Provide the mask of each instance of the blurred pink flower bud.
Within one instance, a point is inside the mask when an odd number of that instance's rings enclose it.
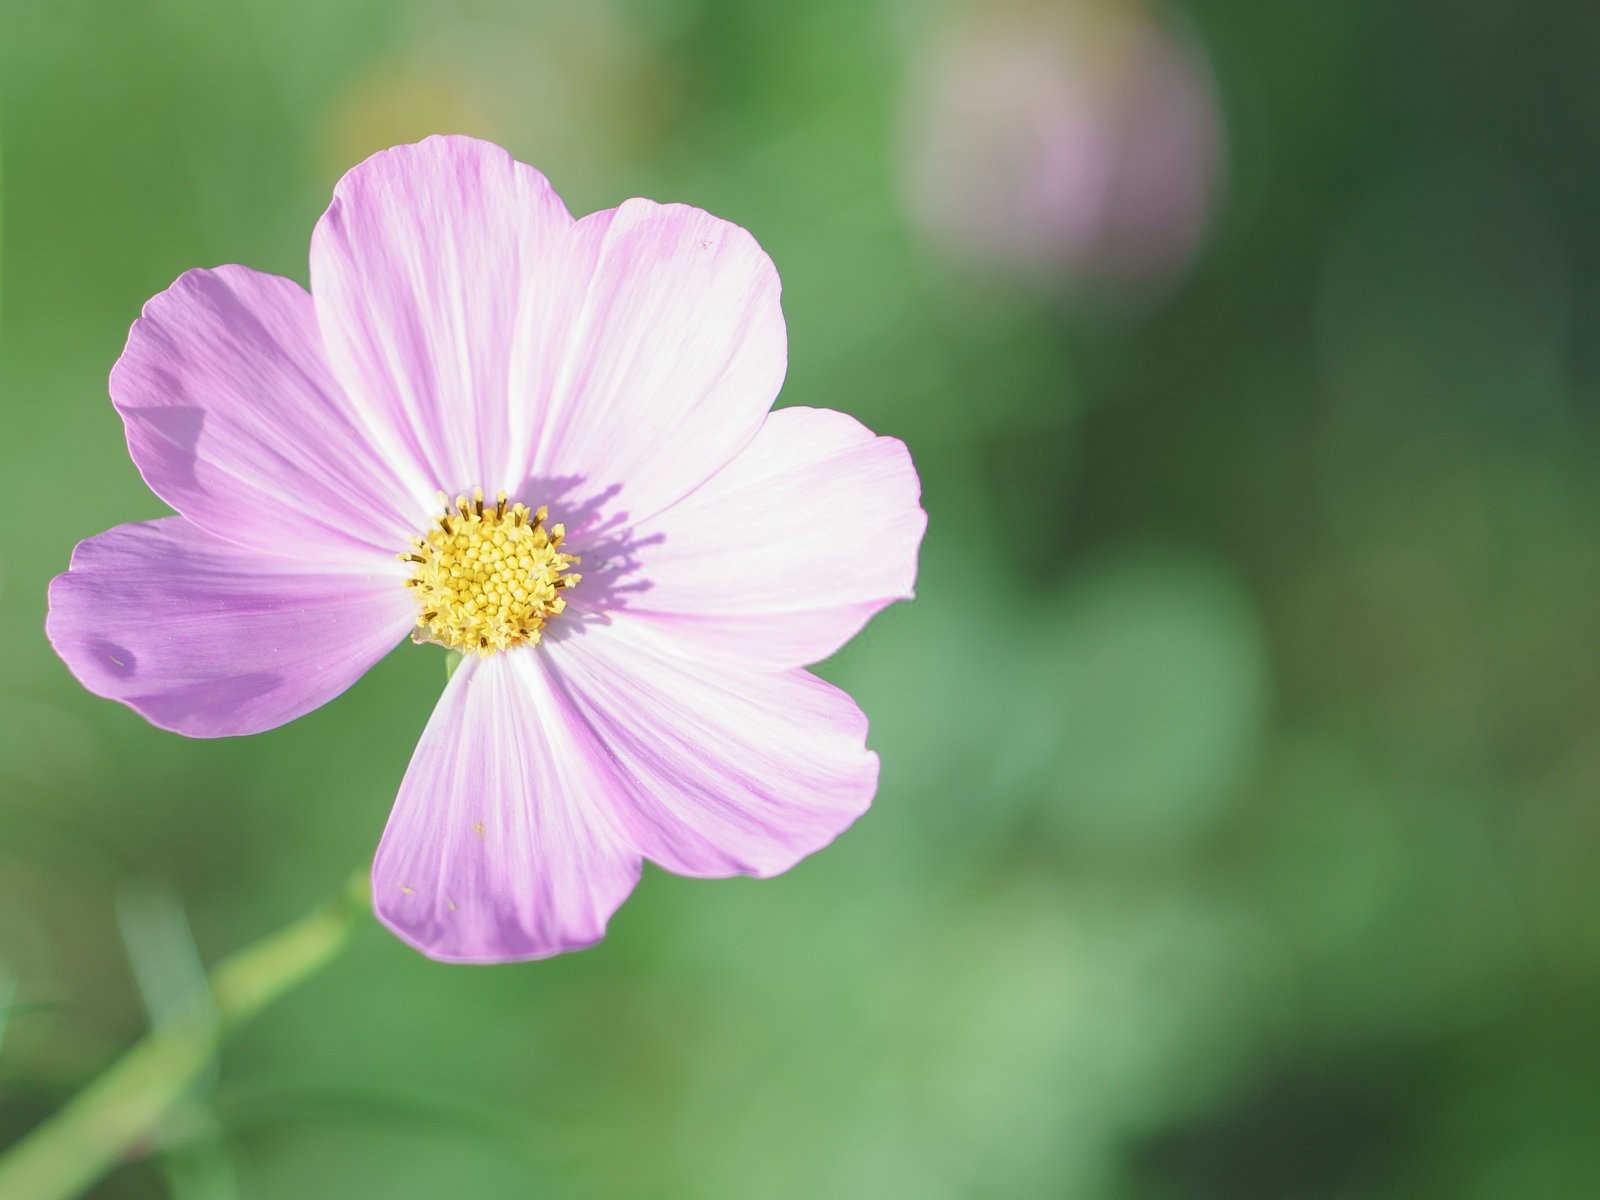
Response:
[[[975,7],[940,31],[913,70],[907,126],[909,203],[917,222],[942,251],[999,273],[1111,294],[1143,292],[1173,277],[1190,260],[1201,240],[1219,180],[1224,138],[1213,80],[1204,52],[1182,27],[1158,20],[1143,5],[1097,0],[1071,0],[1055,6],[1009,5]]]

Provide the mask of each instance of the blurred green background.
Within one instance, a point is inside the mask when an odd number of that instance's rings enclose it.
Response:
[[[694,203],[751,228],[783,273],[792,363],[782,402],[840,407],[911,444],[931,517],[916,602],[891,609],[823,670],[867,710],[884,767],[876,806],[835,846],[776,881],[693,882],[651,870],[599,948],[539,964],[481,970],[433,965],[368,923],[345,955],[231,1041],[195,1099],[94,1193],[103,1197],[770,1196],[1484,1197],[1590,1195],[1600,1174],[1599,929],[1600,743],[1600,468],[1592,330],[1600,316],[1600,8],[1380,1],[1279,5],[1223,0],[1152,12],[1124,0],[931,6],[911,0],[249,3],[0,0],[0,468],[9,498],[0,549],[5,686],[0,697],[0,1145],[45,1118],[149,1025],[137,978],[178,978],[307,911],[371,854],[408,755],[444,679],[440,651],[404,645],[340,701],[283,729],[247,740],[185,741],[79,689],[43,640],[44,587],[81,536],[163,512],[129,463],[104,382],[138,306],[187,267],[235,261],[305,280],[307,237],[340,172],[374,149],[441,130],[486,135],[547,172],[576,213],[639,194]]]

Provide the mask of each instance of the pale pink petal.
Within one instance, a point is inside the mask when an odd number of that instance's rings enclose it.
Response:
[[[546,637],[544,648],[572,705],[594,732],[615,775],[614,810],[624,815],[628,835],[646,857],[675,872],[700,876],[777,874],[832,841],[868,807],[877,786],[878,757],[864,748],[867,720],[848,695],[804,671],[766,672],[735,668],[683,651],[657,625],[621,613],[604,624],[574,625]]]
[[[151,489],[190,521],[218,536],[269,553],[326,561],[359,561],[399,551],[428,519],[433,493],[402,486],[367,432],[363,417],[328,372],[311,297],[290,280],[234,266],[188,272],[146,304],[110,377],[110,392],[125,425],[131,455]]]
[[[637,199],[574,223],[543,176],[491,144],[464,137],[438,137],[380,153],[346,174],[313,237],[311,271],[319,318],[335,373],[352,393],[393,414],[412,440],[403,448],[409,471],[452,493],[479,484],[491,493],[502,487],[533,505],[562,496],[583,502],[603,501],[608,514],[634,520],[653,515],[709,477],[752,437],[780,388],[787,360],[777,272],[748,232],[696,209]]]
[[[637,523],[673,503],[722,467],[753,437],[783,384],[787,352],[778,276],[769,258],[745,230],[694,208],[635,199],[579,220],[550,271],[526,289],[512,374],[514,395],[527,404],[527,448],[518,481],[529,504],[549,499],[552,489],[603,505],[608,513]]]
[[[345,174],[314,232],[311,249],[312,289],[330,360],[345,388],[385,411],[406,436],[395,452],[404,456],[409,471],[452,494],[481,484],[490,491],[515,485],[525,455],[527,410],[537,399],[511,377],[516,317],[526,295],[572,286],[554,270],[574,221],[542,175],[491,143],[460,136],[438,136],[378,153]]]
[[[892,601],[911,598],[926,515],[919,506],[920,484],[904,444],[893,438],[877,437],[850,416],[828,410],[792,408],[772,413],[753,442],[704,485],[634,533],[642,588],[628,597],[628,609],[668,622],[675,637],[698,646],[701,653],[726,655],[751,665],[792,667],[824,659],[852,637],[871,616]]]
[[[614,812],[614,773],[604,750],[548,677],[548,664],[534,650],[524,649],[482,658],[470,657],[454,672],[413,754],[373,866],[374,907],[379,917],[401,938],[435,959],[458,962],[494,962],[539,958],[589,945],[603,937],[608,919],[639,880],[640,857],[622,836]]]
[[[50,583],[46,635],[78,680],[93,693],[124,703],[160,727],[194,737],[212,737],[254,733],[283,724],[318,707],[346,689],[403,637],[416,620],[416,607],[397,572],[380,567],[376,573],[318,571],[294,559],[268,556],[224,541],[178,517],[119,526],[77,544],[69,570]]]

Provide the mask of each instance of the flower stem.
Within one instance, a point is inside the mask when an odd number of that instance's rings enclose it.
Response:
[[[271,1002],[333,959],[347,942],[357,913],[369,907],[368,872],[358,871],[338,897],[260,941],[223,959],[209,972],[209,993],[197,996],[190,1011],[151,1031],[80,1093],[0,1157],[0,1195],[11,1200],[68,1200],[96,1182],[119,1158],[155,1131],[160,1121],[209,1065],[224,1035],[252,1018]]]

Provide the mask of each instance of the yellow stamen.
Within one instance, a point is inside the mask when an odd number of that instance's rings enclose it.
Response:
[[[459,494],[452,503],[443,492],[438,495],[443,512],[399,559],[415,565],[406,583],[419,603],[419,618],[412,640],[485,655],[525,644],[537,644],[546,621],[566,609],[565,594],[582,576],[567,569],[580,559],[560,549],[565,537],[564,525],[546,526],[547,509],[531,510],[520,502],[508,505],[506,492],[500,491],[495,506],[485,507],[482,488],[476,488],[471,499]]]

